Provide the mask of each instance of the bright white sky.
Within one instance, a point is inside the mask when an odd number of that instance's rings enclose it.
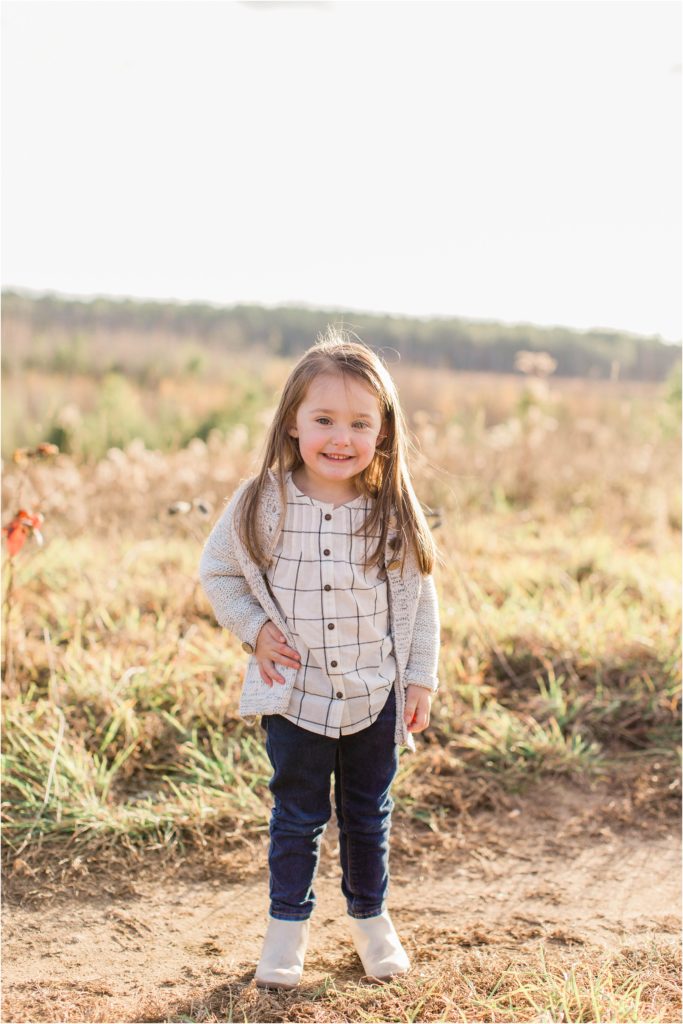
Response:
[[[3,285],[74,293],[322,305],[423,315],[434,314],[623,329],[681,339],[681,5],[673,2],[292,2],[21,2],[3,3]]]

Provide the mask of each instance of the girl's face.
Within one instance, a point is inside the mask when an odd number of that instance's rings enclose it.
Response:
[[[349,485],[372,461],[377,445],[385,435],[378,399],[373,391],[356,378],[339,375],[324,374],[314,379],[297,411],[294,425],[289,428],[289,435],[298,438],[300,453],[306,468],[306,474],[310,483],[321,485],[332,491],[336,490],[345,496],[349,490]]]

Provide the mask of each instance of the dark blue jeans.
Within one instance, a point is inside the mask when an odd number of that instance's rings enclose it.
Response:
[[[370,918],[384,912],[389,880],[389,838],[394,802],[389,791],[398,766],[398,749],[394,740],[395,718],[395,695],[393,687],[380,714],[372,725],[356,733],[332,739],[303,729],[280,715],[262,715],[261,722],[266,734],[266,749],[274,771],[269,786],[274,798],[269,831],[270,915],[281,920],[298,921],[309,918],[316,904],[313,884],[318,868],[321,837],[331,816],[330,790],[332,772],[339,833],[342,888],[351,917]]]

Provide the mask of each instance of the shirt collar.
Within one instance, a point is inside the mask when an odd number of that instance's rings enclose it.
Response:
[[[286,483],[288,494],[296,504],[305,504],[331,511],[336,511],[343,508],[358,508],[363,507],[365,500],[364,496],[360,495],[356,498],[335,507],[332,502],[324,502],[304,494],[295,484],[292,478],[292,471],[288,471],[286,478]]]

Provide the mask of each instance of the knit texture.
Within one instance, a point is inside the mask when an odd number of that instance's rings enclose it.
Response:
[[[290,646],[296,646],[291,633],[270,594],[265,576],[244,547],[236,531],[236,511],[247,481],[238,488],[209,535],[202,553],[199,570],[200,579],[218,622],[243,641],[255,646],[260,629],[269,619],[278,626]],[[414,551],[407,551],[403,575],[400,568],[391,568],[394,557],[391,531],[384,551],[388,585],[391,629],[397,673],[394,685],[396,693],[396,743],[414,752],[415,740],[404,724],[405,688],[411,682],[436,693],[440,633],[437,595],[432,576],[422,576]],[[245,720],[260,714],[282,714],[287,711],[297,669],[277,664],[285,683],[269,686],[261,679],[257,660],[250,654],[245,673],[238,712]],[[259,499],[255,525],[267,552],[273,554],[282,511],[282,501],[276,475],[269,469],[268,478]]]

